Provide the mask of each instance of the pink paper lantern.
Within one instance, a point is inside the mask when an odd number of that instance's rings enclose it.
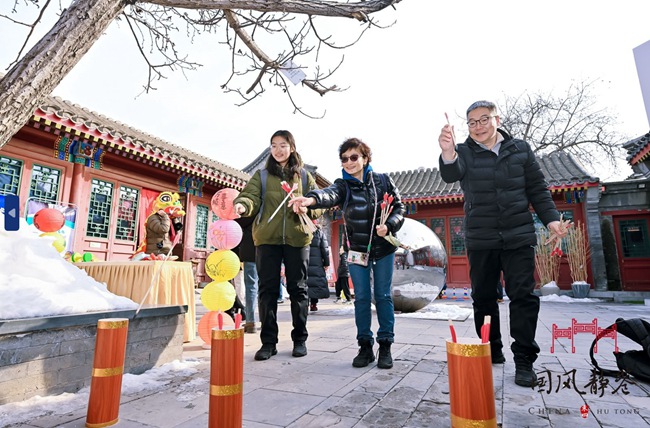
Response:
[[[211,206],[214,213],[221,219],[228,220],[232,220],[239,217],[234,211],[233,200],[239,195],[239,191],[231,188],[226,188],[220,190],[214,194],[211,200]]]
[[[236,247],[241,241],[243,232],[239,224],[233,220],[218,220],[209,225],[208,232],[208,237],[212,245],[219,250],[230,250]]]

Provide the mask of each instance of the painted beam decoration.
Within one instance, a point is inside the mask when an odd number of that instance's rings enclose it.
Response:
[[[72,139],[67,136],[59,136],[55,142],[54,147],[54,157],[61,160],[84,165],[84,166],[96,169],[101,169],[102,159],[105,152],[100,148],[95,146],[93,143],[85,141]]]

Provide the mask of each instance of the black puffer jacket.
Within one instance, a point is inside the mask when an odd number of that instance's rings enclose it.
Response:
[[[307,281],[308,289],[308,297],[316,299],[328,298],[330,294],[328,284],[325,268],[329,266],[329,257],[330,253],[327,239],[319,227],[313,234],[313,237],[310,245],[310,249]]]
[[[349,277],[349,269],[347,260],[348,252],[346,251],[339,255],[339,263],[337,271],[337,277]]]
[[[459,181],[464,195],[466,245],[469,250],[513,249],[537,244],[533,219],[529,208],[530,204],[544,225],[560,219],[541,169],[528,143],[511,137],[504,130],[498,130],[504,137],[498,155],[481,147],[470,138],[456,147],[458,156],[457,161],[451,164],[445,164],[440,156],[439,165],[442,179],[448,183]]]
[[[389,175],[384,174],[385,180],[381,179],[379,174],[370,171],[365,174],[365,179],[363,183],[353,178],[347,179],[338,179],[330,186],[324,189],[310,191],[306,196],[315,198],[316,204],[310,208],[330,208],[336,206],[345,207],[343,215],[346,223],[346,229],[350,245],[350,250],[361,252],[367,252],[371,236],[372,240],[370,254],[371,260],[378,260],[396,251],[396,247],[383,238],[378,236],[375,228],[379,223],[381,212],[380,205],[386,192],[393,196],[392,211],[387,220],[386,225],[390,233],[394,234],[401,228],[403,221],[404,206],[401,201],[399,192]],[[371,232],[373,211],[376,215],[374,223],[375,227]],[[346,197],[349,191],[349,197],[346,204]],[[385,181],[385,187],[381,182]],[[375,195],[375,187],[378,195]]]

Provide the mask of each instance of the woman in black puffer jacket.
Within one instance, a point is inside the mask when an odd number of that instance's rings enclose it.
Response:
[[[402,227],[404,208],[398,190],[388,175],[374,173],[370,165],[372,153],[369,147],[359,139],[352,138],[345,141],[339,148],[339,154],[343,167],[343,179],[338,179],[328,188],[310,191],[303,197],[297,197],[290,203],[296,211],[302,207],[323,208],[342,207],[349,250],[349,270],[355,290],[355,320],[357,328],[357,338],[360,349],[353,361],[353,367],[365,367],[375,359],[373,349],[373,333],[371,329],[371,302],[373,291],[379,326],[376,337],[380,346],[377,367],[382,368],[392,368],[390,348],[394,340],[394,310],[391,291],[395,246],[384,238],[387,234],[394,234]],[[384,194],[391,199],[389,205],[391,210],[384,223],[380,224]],[[371,285],[371,270],[373,278]]]

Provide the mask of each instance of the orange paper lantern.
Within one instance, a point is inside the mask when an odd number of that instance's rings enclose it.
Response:
[[[240,269],[240,261],[238,256],[231,250],[217,250],[208,256],[205,262],[205,270],[207,275],[216,282],[228,281],[234,278],[238,273]]]
[[[208,227],[208,236],[213,246],[220,250],[230,250],[236,247],[241,241],[243,233],[240,225],[235,220],[216,220]]]
[[[52,208],[44,208],[38,211],[37,211],[33,218],[33,224],[39,231],[44,232],[55,232],[60,230],[64,226],[65,222],[65,218],[62,212],[56,209]]]
[[[205,343],[209,347],[211,343],[211,333],[212,329],[218,327],[218,319],[219,311],[211,311],[204,314],[201,318],[198,325],[198,330],[199,336]],[[234,327],[234,321],[228,314],[222,313],[223,324],[223,328],[229,329]]]
[[[238,218],[240,216],[234,212],[233,200],[239,195],[239,191],[231,188],[226,188],[220,190],[214,194],[211,200],[211,206],[213,211],[220,219],[231,220]]]
[[[200,298],[202,303],[205,308],[211,311],[225,311],[233,307],[236,297],[236,292],[233,285],[226,281],[220,282],[213,281],[204,287]]]

